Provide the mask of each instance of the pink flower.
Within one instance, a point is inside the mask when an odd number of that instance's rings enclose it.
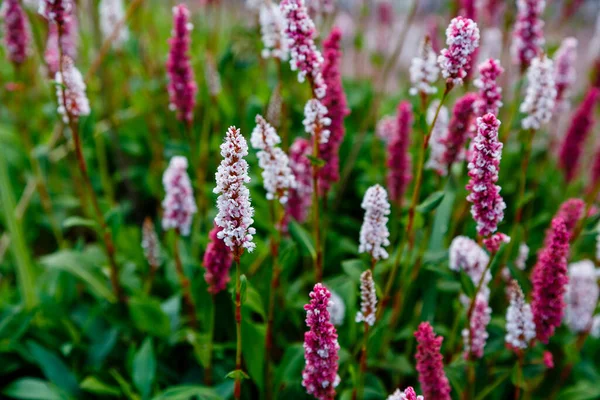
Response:
[[[309,209],[312,203],[311,195],[313,189],[312,185],[311,164],[307,156],[311,155],[311,151],[312,147],[310,142],[303,138],[297,138],[290,147],[289,152],[290,165],[296,181],[296,187],[290,189],[287,205],[287,214],[297,221],[301,223],[305,221],[307,217]]]
[[[483,240],[484,244],[490,253],[494,254],[498,251],[502,243],[509,243],[511,238],[503,233],[496,233],[491,236]]]
[[[338,367],[338,352],[340,348],[337,339],[338,335],[334,326],[330,321],[330,315],[328,310],[331,294],[323,284],[317,283],[310,295],[311,301],[303,307],[307,313],[306,324],[310,329],[305,334],[304,340],[305,360],[305,367],[302,374],[302,384],[308,393],[319,400],[332,400],[335,396],[335,387],[339,384]]]
[[[500,61],[490,58],[478,66],[479,70],[480,78],[475,81],[474,84],[479,89],[478,98],[474,105],[476,115],[480,117],[488,113],[491,113],[497,116],[502,105],[502,89],[498,84],[497,80],[504,70],[500,64]]]
[[[488,296],[481,293],[479,293],[475,301],[475,302],[468,329],[464,329],[462,333],[464,344],[464,358],[468,359],[472,356],[478,358],[483,357],[484,349],[488,337],[487,326],[491,319],[491,309],[488,304]]]
[[[168,89],[170,101],[170,109],[177,112],[177,118],[182,121],[191,124],[193,117],[193,111],[196,101],[197,86],[194,79],[193,70],[191,66],[189,53],[191,40],[190,33],[193,27],[190,21],[190,14],[186,4],[179,4],[173,8],[173,25],[172,36],[169,40],[169,44],[170,48],[167,63],[167,72],[169,80]]]
[[[298,81],[303,82],[307,77],[311,84],[315,97],[321,99],[326,95],[327,86],[321,71],[322,66],[324,59],[314,43],[314,39],[317,35],[316,29],[314,23],[310,17],[303,0],[282,0],[280,4],[280,8],[287,23],[285,32],[288,39],[288,43],[291,57],[290,62],[291,69],[298,72]]]
[[[388,396],[387,400],[424,400],[424,397],[421,395],[417,395],[414,389],[415,388],[413,388],[409,386],[403,392],[399,389],[396,390],[392,395]]]
[[[562,42],[554,57],[554,78],[557,92],[556,99],[556,106],[565,109],[568,102],[569,89],[575,81],[576,77],[577,46],[578,42],[576,38],[570,37],[566,37]]]
[[[448,48],[442,50],[438,60],[443,76],[449,84],[456,85],[461,85],[468,72],[473,54],[475,50],[479,45],[479,30],[476,23],[470,19],[459,16],[452,20],[446,31],[447,40],[446,41]]]
[[[543,356],[543,361],[545,366],[549,369],[550,369],[554,368],[554,362],[552,353],[549,351],[544,351]]]
[[[576,198],[572,198],[563,202],[559,208],[554,218],[562,218],[570,238],[573,233],[579,221],[583,216],[584,211],[585,207],[585,203],[582,199]]]
[[[559,155],[559,163],[564,172],[566,181],[571,182],[576,175],[585,142],[591,131],[594,123],[594,115],[595,107],[600,96],[600,89],[596,88],[590,88],[574,115],[568,130],[564,138]]]
[[[66,55],[62,57],[62,71],[58,71],[55,76],[55,80],[57,83],[56,90],[58,105],[57,111],[63,117],[63,121],[67,123],[71,120],[76,121],[81,116],[85,116],[90,114],[90,106],[86,91],[86,86],[80,71],[76,68],[72,59]]]
[[[377,20],[379,25],[389,27],[393,25],[394,19],[394,8],[391,0],[377,0],[376,10]]]
[[[190,179],[187,173],[188,163],[187,159],[182,156],[176,156],[171,159],[168,167],[165,171],[163,177],[163,183],[165,191],[165,197],[162,204],[164,211],[162,222],[163,229],[177,229],[180,234],[184,236],[189,235],[193,216],[197,211]]]
[[[443,368],[443,357],[440,351],[443,337],[439,336],[436,337],[431,325],[427,322],[422,322],[414,334],[418,344],[416,355],[417,364],[416,368],[418,372],[420,385],[426,399],[447,400],[451,400],[450,394],[451,389]]]
[[[355,320],[357,323],[363,322],[369,326],[373,326],[376,320],[377,304],[377,300],[375,286],[371,270],[367,269],[361,274],[360,279],[361,309],[357,314]]]
[[[233,255],[230,249],[218,235],[222,228],[215,225],[209,234],[210,241],[207,246],[203,261],[203,265],[206,270],[204,277],[209,287],[208,288],[209,293],[216,294],[225,289],[230,279],[229,272],[233,259]]]
[[[525,349],[529,346],[530,341],[536,336],[536,331],[530,304],[526,303],[522,290],[516,280],[512,280],[508,288],[510,303],[506,313],[506,330],[505,341],[508,347],[514,350]]]
[[[511,48],[511,53],[515,64],[520,66],[521,71],[525,71],[529,66],[533,58],[538,56],[545,41],[543,33],[544,22],[541,18],[545,7],[545,0],[517,0],[517,18],[514,27],[513,36],[513,40]]]
[[[409,150],[410,142],[409,138],[413,120],[411,105],[408,101],[403,101],[398,105],[397,124],[397,128],[396,135],[389,140],[387,152],[387,164],[388,170],[387,179],[387,183],[390,199],[394,202],[398,202],[402,199],[411,178],[411,164]]]
[[[340,48],[341,32],[339,28],[334,27],[328,37],[323,43],[325,58],[322,71],[323,77],[328,90],[321,103],[327,108],[327,116],[331,121],[329,128],[330,134],[328,142],[320,145],[319,152],[320,158],[325,161],[325,165],[319,169],[319,193],[323,195],[329,190],[331,184],[339,180],[339,149],[345,136],[344,119],[349,113],[340,73],[341,59],[342,54]]]
[[[465,188],[470,191],[466,201],[472,202],[471,213],[477,224],[477,231],[480,236],[487,237],[497,230],[498,223],[502,221],[506,205],[500,194],[501,187],[497,185],[499,167],[503,145],[498,140],[498,129],[500,122],[493,114],[489,113],[477,119],[478,132],[474,142],[473,154],[471,161],[468,165],[470,181]]]
[[[563,219],[559,217],[552,220],[552,228],[547,233],[544,247],[540,253],[532,274],[533,291],[532,298],[532,308],[537,336],[540,341],[547,344],[554,331],[561,323],[565,309],[564,295],[568,281],[567,272],[567,259],[569,251],[569,235]]]
[[[58,25],[62,25],[70,18],[74,11],[74,4],[73,0],[40,0],[39,11],[40,14],[45,17],[48,21],[57,23]]]
[[[160,243],[154,227],[154,224],[148,216],[143,223],[142,232],[142,240],[141,244],[143,251],[144,255],[150,266],[154,267],[158,267],[160,263]]]
[[[31,32],[27,16],[20,4],[19,0],[6,0],[2,6],[0,13],[3,19],[4,31],[4,43],[7,55],[10,61],[15,64],[22,64],[26,60],[30,53]]]
[[[60,36],[60,47],[64,55],[71,57],[72,59],[76,59],[78,53],[77,49],[78,39],[78,22],[75,14],[73,14],[62,23],[62,32]],[[44,59],[52,77],[59,69],[59,38],[58,25],[54,22],[48,21],[48,35],[46,41],[46,48],[44,54]]]
[[[442,142],[446,145],[446,150],[443,158],[446,165],[450,168],[453,163],[464,159],[465,155],[465,144],[469,136],[469,128],[474,110],[474,104],[478,96],[472,93],[468,93],[456,101],[452,113],[452,117],[449,124],[448,133]]]

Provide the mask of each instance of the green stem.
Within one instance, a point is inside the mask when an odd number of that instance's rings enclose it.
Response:
[[[196,308],[191,291],[189,279],[186,277],[180,255],[179,244],[179,231],[177,230],[174,236],[173,251],[175,262],[176,271],[179,279],[182,290],[182,294],[189,321],[190,326],[193,330],[197,330],[198,326]]]
[[[205,371],[204,382],[206,386],[211,386],[213,381],[212,360],[214,344],[215,317],[216,311],[216,301],[215,296],[213,293],[211,296],[211,301],[208,332],[208,342],[207,346],[208,350],[207,364],[205,367]]]
[[[315,134],[313,138],[313,164],[312,168],[313,188],[312,198],[313,208],[313,223],[314,239],[316,251],[315,258],[315,282],[321,282],[323,273],[323,257],[321,239],[320,223],[319,196],[318,178],[319,168],[317,161],[319,157],[319,144],[321,127],[317,127],[315,130]]]
[[[236,267],[236,281],[235,304],[236,337],[237,338],[236,345],[236,371],[234,389],[234,395],[235,399],[240,399],[241,395],[241,384],[242,362],[242,350],[241,311],[241,277],[240,256],[239,251],[236,251],[234,256]]]

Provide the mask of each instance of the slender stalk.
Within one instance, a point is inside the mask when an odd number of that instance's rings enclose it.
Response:
[[[239,249],[235,251],[234,257],[236,266],[236,282],[235,305],[236,336],[237,337],[236,350],[236,372],[234,388],[234,395],[235,399],[240,399],[241,395],[241,383],[242,361],[242,350],[241,313],[241,292],[240,251]]]
[[[212,386],[213,381],[212,359],[214,344],[215,316],[216,312],[216,301],[215,296],[213,293],[211,296],[211,304],[209,324],[208,331],[208,352],[207,363],[205,367],[205,371],[204,382],[206,386]]]
[[[358,381],[357,386],[353,389],[352,396],[352,400],[356,400],[357,398],[362,399],[364,398],[364,388],[365,376],[367,369],[367,347],[369,331],[369,324],[365,322],[364,325],[364,336],[362,345],[361,349],[360,362]]]
[[[313,139],[313,162],[312,169],[313,191],[312,195],[313,211],[313,223],[314,239],[316,251],[315,260],[315,280],[317,283],[322,281],[323,267],[323,257],[321,239],[319,204],[319,191],[318,180],[319,168],[317,161],[319,158],[319,149],[320,135],[322,127],[317,126]]]
[[[176,271],[181,285],[184,304],[187,311],[190,327],[195,331],[198,327],[197,314],[195,305],[191,291],[189,279],[186,277],[180,255],[179,244],[179,237],[180,235],[178,230],[176,230],[173,243],[173,251],[175,262]]]
[[[515,395],[514,399],[519,400],[520,396],[521,386],[521,381],[523,378],[523,371],[524,355],[523,351],[519,351],[518,355],[517,372],[517,380],[515,390]]]
[[[512,124],[518,112],[519,108],[519,99],[524,80],[523,77],[523,73],[521,73],[518,78],[516,86],[515,86],[512,98],[512,104],[505,124],[503,124],[503,128],[502,132],[500,136],[502,143],[508,143],[512,129]]]
[[[523,207],[523,202],[525,193],[527,177],[527,171],[531,155],[533,140],[535,131],[532,129],[527,132],[527,136],[525,139],[523,157],[521,166],[521,170],[519,192],[517,200],[517,209],[515,214],[514,227],[521,222]]]

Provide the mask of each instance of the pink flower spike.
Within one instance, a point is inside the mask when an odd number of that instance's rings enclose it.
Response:
[[[473,84],[479,89],[478,98],[474,105],[476,115],[480,117],[488,113],[498,115],[500,107],[502,106],[502,89],[497,81],[499,77],[504,71],[498,60],[492,59],[491,58],[482,63],[478,66],[480,77]]]
[[[30,48],[31,36],[30,26],[26,14],[21,6],[19,0],[6,0],[0,10],[0,16],[2,17],[4,28],[4,43],[7,56],[10,61],[15,64],[22,64],[29,57],[31,50]]]
[[[75,60],[78,54],[77,47],[79,38],[78,35],[78,21],[75,13],[68,17],[62,24],[62,31],[60,37],[60,48],[64,54]],[[46,42],[46,48],[44,54],[44,59],[51,75],[54,76],[59,69],[59,38],[58,25],[54,22],[48,21],[48,34]]]
[[[498,140],[498,129],[501,123],[493,114],[489,113],[477,119],[478,132],[474,142],[473,157],[468,165],[470,181],[465,188],[470,191],[466,201],[472,202],[471,213],[477,224],[477,232],[482,237],[487,237],[495,232],[499,223],[503,220],[506,205],[500,194],[501,187],[495,184],[498,179],[499,167],[503,145]]]
[[[339,383],[338,368],[338,352],[340,348],[338,343],[336,330],[330,319],[330,315],[328,310],[331,294],[323,284],[317,283],[310,295],[310,302],[303,307],[307,313],[306,323],[309,328],[304,337],[305,367],[302,374],[302,384],[305,388],[307,393],[319,400],[332,400],[335,396],[335,389]]]
[[[396,135],[389,140],[387,152],[387,165],[388,169],[387,180],[387,188],[389,192],[390,198],[393,202],[400,202],[412,177],[411,172],[411,163],[409,151],[410,143],[410,135],[413,119],[411,106],[408,101],[402,101],[398,107]]]
[[[546,4],[546,0],[517,0],[517,18],[514,25],[513,40],[511,47],[511,53],[515,64],[520,66],[522,72],[529,68],[531,61],[540,53],[545,41],[543,33],[544,22],[541,18]]]
[[[289,151],[290,167],[294,175],[296,183],[296,187],[289,189],[289,196],[286,209],[287,211],[286,216],[288,215],[301,223],[305,221],[308,215],[308,211],[312,203],[312,193],[313,189],[312,182],[312,168],[308,156],[312,154],[312,147],[310,142],[303,138],[297,138],[290,147]]]
[[[280,8],[286,21],[286,28],[285,33],[287,37],[291,57],[290,62],[291,69],[298,72],[298,81],[303,82],[307,77],[311,84],[315,97],[321,99],[326,95],[327,86],[321,71],[322,65],[324,61],[322,55],[315,45],[314,40],[317,35],[316,29],[303,0],[282,0],[280,4]]]
[[[562,218],[570,238],[573,233],[576,227],[583,215],[585,207],[585,203],[582,199],[576,198],[572,198],[563,202],[556,213],[555,218]]]
[[[563,298],[568,281],[567,272],[567,259],[569,252],[569,235],[563,219],[559,217],[552,220],[552,227],[547,233],[544,247],[539,254],[537,262],[532,273],[533,292],[532,297],[532,309],[536,326],[537,338],[546,345],[563,318],[565,305]]]
[[[442,142],[445,144],[446,148],[443,158],[445,163],[449,169],[454,162],[461,161],[465,159],[465,144],[469,136],[469,128],[473,116],[474,108],[474,104],[478,96],[472,93],[468,93],[457,100],[452,111],[452,116],[448,128],[448,133]]]
[[[491,319],[491,309],[488,304],[488,296],[482,293],[479,293],[476,299],[468,329],[463,329],[462,333],[464,344],[464,358],[468,359],[472,356],[478,358],[482,358],[484,353],[484,348],[488,337],[487,326]]]
[[[343,89],[340,69],[342,55],[340,46],[341,36],[341,29],[334,27],[329,36],[323,41],[325,60],[323,64],[322,74],[328,91],[322,101],[323,106],[327,108],[327,116],[331,122],[328,128],[330,132],[329,141],[319,146],[319,157],[325,161],[325,165],[319,169],[319,194],[323,195],[327,193],[333,183],[339,181],[339,150],[345,135],[344,119],[350,112],[347,106],[346,96]]]
[[[398,388],[394,393],[389,396],[388,396],[387,400],[424,400],[424,397],[421,395],[417,395],[415,391],[412,387],[408,387],[403,391],[402,391]]]
[[[169,40],[169,44],[170,48],[167,63],[167,72],[169,80],[168,89],[170,104],[170,109],[177,112],[177,119],[186,122],[189,126],[193,119],[193,112],[196,102],[197,85],[194,79],[194,74],[192,69],[189,55],[191,40],[190,33],[193,27],[190,21],[190,12],[185,4],[179,4],[173,8],[173,27],[172,36]]]
[[[555,68],[554,73],[554,79],[555,81],[557,94],[555,107],[560,110],[564,111],[568,108],[569,98],[569,91],[576,78],[577,47],[578,43],[577,38],[571,37],[566,37],[562,42],[554,57],[554,64]]]
[[[576,111],[572,119],[568,130],[564,138],[559,155],[559,163],[564,173],[566,181],[570,182],[575,178],[586,140],[591,132],[594,124],[594,113],[596,105],[600,96],[600,89],[596,88],[590,88],[590,89]]]
[[[451,400],[450,394],[451,389],[443,368],[443,357],[440,351],[443,339],[440,335],[436,337],[431,325],[427,322],[422,322],[414,334],[418,344],[415,357],[417,361],[416,369],[417,369],[422,390],[426,399],[447,400]]]
[[[65,21],[69,19],[74,12],[74,4],[73,0],[40,0],[39,5],[39,13],[50,22],[56,23],[59,25],[63,25]]]
[[[90,114],[90,106],[86,91],[86,86],[80,71],[76,68],[72,59],[67,56],[63,56],[62,61],[62,71],[56,72],[55,80],[57,83],[56,90],[58,105],[57,111],[62,117],[64,122],[68,123],[70,119],[77,120],[81,116],[85,116]]]
[[[229,272],[233,259],[233,255],[230,249],[218,235],[222,228],[215,225],[209,234],[210,241],[206,249],[203,259],[203,265],[206,270],[204,277],[209,287],[208,288],[209,293],[216,294],[225,289],[230,279]]]
[[[197,211],[191,182],[187,173],[188,163],[187,158],[180,156],[176,156],[171,158],[168,168],[165,171],[163,177],[163,183],[165,191],[165,197],[162,204],[164,211],[162,225],[164,230],[177,229],[179,233],[184,236],[189,235],[193,216]]]
[[[443,76],[449,85],[462,85],[464,79],[467,75],[473,53],[479,47],[479,30],[476,23],[471,19],[460,16],[452,19],[446,31],[447,40],[446,41],[448,48],[442,50],[438,60]]]
[[[483,240],[484,245],[491,254],[497,253],[502,243],[509,243],[511,238],[503,233],[496,233],[491,236]]]

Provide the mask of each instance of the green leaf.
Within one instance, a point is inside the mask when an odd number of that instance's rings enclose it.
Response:
[[[302,246],[302,248],[310,254],[313,259],[316,259],[316,252],[315,247],[311,238],[309,234],[301,225],[294,221],[290,221],[289,226],[289,231],[293,239]]]
[[[309,160],[312,166],[316,166],[320,168],[324,166],[325,164],[325,160],[315,157],[311,155],[306,155],[306,156]]]
[[[107,384],[101,381],[97,378],[93,376],[88,376],[81,382],[80,387],[83,390],[87,392],[92,393],[99,395],[118,397],[121,395],[121,391],[116,387]]]
[[[473,298],[476,288],[471,278],[468,274],[461,270],[459,273],[460,280],[461,286],[465,295],[467,295],[469,298]]]
[[[149,398],[155,378],[156,368],[156,360],[154,354],[152,340],[151,338],[147,338],[142,345],[134,357],[132,369],[132,375],[133,381],[136,387],[141,393],[144,399]]]
[[[417,206],[417,211],[424,214],[432,211],[436,209],[442,202],[446,194],[442,191],[436,191],[427,197],[422,203]]]
[[[143,332],[159,337],[167,337],[171,331],[169,318],[163,311],[159,302],[155,299],[138,297],[133,297],[129,300],[128,304],[131,317],[136,328]]]
[[[62,224],[63,228],[65,229],[73,227],[81,227],[96,228],[97,224],[92,220],[76,216],[71,216],[73,217],[67,217]]]
[[[47,379],[48,379],[58,387],[70,394],[75,394],[79,392],[78,383],[75,377],[60,358],[37,343],[32,341],[28,341],[27,346],[32,356],[33,361],[39,366]]]
[[[245,379],[249,379],[249,376],[242,370],[235,369],[237,370],[233,370],[226,374],[225,378],[228,378],[233,380],[240,379],[244,380]]]
[[[582,381],[576,382],[576,384],[561,391],[558,398],[562,399],[577,400],[597,400],[600,396],[600,385],[596,382]]]
[[[361,259],[352,259],[350,260],[346,260],[341,263],[342,268],[347,275],[352,279],[357,282],[359,281],[361,275],[364,271],[366,267],[364,263]]]
[[[31,400],[64,400],[68,398],[64,396],[48,382],[34,378],[22,378],[11,383],[3,390],[3,394],[12,398]]]
[[[243,273],[240,277],[240,290],[241,300],[241,304],[244,304],[246,300],[247,294],[247,284],[248,282],[246,277]]]
[[[202,386],[176,386],[168,389],[159,395],[153,398],[152,400],[188,400],[192,399],[207,400],[219,400],[220,398],[213,389]]]
[[[491,276],[494,277],[501,264],[502,264],[504,259],[504,255],[507,250],[509,246],[509,243],[502,243],[498,251],[494,256],[494,258],[489,262],[491,262],[490,269]]]

